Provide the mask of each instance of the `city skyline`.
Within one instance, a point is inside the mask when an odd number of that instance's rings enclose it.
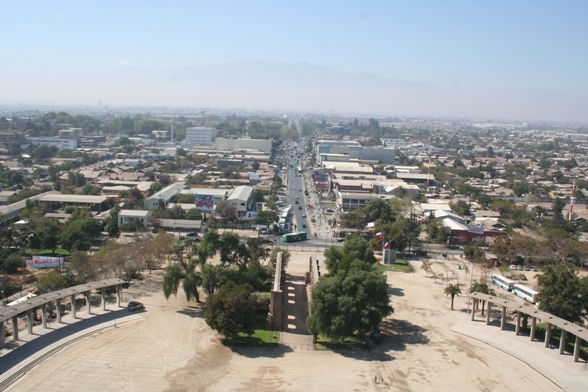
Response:
[[[7,3],[0,33],[9,38],[0,44],[7,59],[0,66],[0,104],[38,104],[93,105],[100,101],[107,105],[233,107],[256,110],[325,111],[365,114],[463,117],[588,122],[588,74],[588,29],[581,19],[588,9],[585,2],[534,2],[532,8],[525,2],[383,3],[354,4],[349,2],[300,2],[292,4],[222,2],[214,3],[103,2],[99,5],[60,1],[53,3]]]

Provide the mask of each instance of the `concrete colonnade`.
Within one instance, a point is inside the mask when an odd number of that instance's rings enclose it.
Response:
[[[49,301],[36,308],[26,310],[27,330],[29,334],[33,333],[34,312],[41,308],[41,326],[46,330],[48,322],[47,304],[54,301]],[[67,297],[62,297],[54,300],[56,307],[56,322],[60,325],[62,322],[63,311],[62,306],[62,300]],[[18,315],[15,315],[10,318],[12,326],[12,340],[16,341],[19,340]],[[71,314],[74,319],[77,319],[76,294],[70,294],[71,306]],[[4,346],[6,338],[4,327],[5,327],[4,321],[0,321],[0,348]],[[106,309],[106,287],[100,288],[101,308],[104,312]],[[122,284],[117,284],[116,287],[117,303],[117,307],[121,307],[122,295]],[[85,297],[87,306],[87,314],[91,316],[91,306],[90,299],[91,291],[85,291],[83,293]]]
[[[535,341],[537,329],[537,317],[515,309],[516,313],[516,317],[515,334],[520,336],[522,327],[521,323],[523,315],[529,316],[531,317],[530,340]],[[578,363],[580,355],[582,338],[576,334],[573,353],[573,361]],[[565,352],[565,346],[568,336],[573,333],[562,328],[559,347],[559,354],[563,355]],[[546,330],[544,342],[544,347],[551,347],[552,322],[546,321]],[[501,314],[500,329],[503,330],[506,328],[506,320],[507,306],[503,305]],[[492,303],[489,299],[485,299],[487,304],[486,309],[486,324],[490,323]],[[477,302],[482,300],[479,298],[474,298],[471,316],[471,320],[474,321]],[[549,316],[549,319],[551,319],[556,316]]]

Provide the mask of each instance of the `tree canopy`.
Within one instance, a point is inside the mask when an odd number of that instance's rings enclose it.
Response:
[[[229,281],[220,288],[217,292],[210,295],[206,302],[207,308],[205,314],[205,320],[208,325],[226,337],[231,338],[236,338],[241,332],[251,336],[255,332],[257,312],[256,311],[256,302],[253,296],[253,289],[248,284],[237,285],[233,282]]]
[[[584,323],[582,312],[588,310],[588,279],[584,278],[580,279],[576,271],[565,265],[556,265],[548,266],[544,269],[542,274],[538,275],[538,282],[541,287],[538,294],[537,299],[539,303],[539,309],[574,323],[582,325]]]
[[[393,312],[387,292],[387,284],[385,275],[374,268],[375,258],[368,242],[358,237],[345,242],[344,248],[332,247],[325,251],[325,261],[329,270],[329,274],[322,277],[313,289],[309,315],[306,321],[309,331],[315,335],[321,334],[335,340],[341,340],[357,333],[362,336],[380,324],[382,320]]]

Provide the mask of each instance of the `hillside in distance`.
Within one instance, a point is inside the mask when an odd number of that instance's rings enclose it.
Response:
[[[9,94],[0,93],[0,103],[25,103],[83,105],[96,105],[98,99],[107,105],[161,106],[235,108],[267,110],[346,113],[351,114],[436,116],[531,120],[555,120],[588,122],[588,100],[539,89],[532,91],[498,91],[487,87],[456,85],[438,86],[383,77],[377,74],[334,71],[325,67],[306,63],[277,63],[258,60],[198,67],[184,67],[158,71],[136,66],[129,66],[93,73],[80,71],[70,72],[41,69],[32,70],[25,81],[10,75],[0,75],[0,84],[6,86]]]

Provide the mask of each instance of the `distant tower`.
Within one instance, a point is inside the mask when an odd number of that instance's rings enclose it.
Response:
[[[173,120],[171,120],[171,126],[170,137],[170,141],[173,142],[174,140],[174,129]]]
[[[575,176],[574,178],[572,192],[570,208],[568,220],[571,222],[573,218],[573,209],[575,196],[576,178]]]

